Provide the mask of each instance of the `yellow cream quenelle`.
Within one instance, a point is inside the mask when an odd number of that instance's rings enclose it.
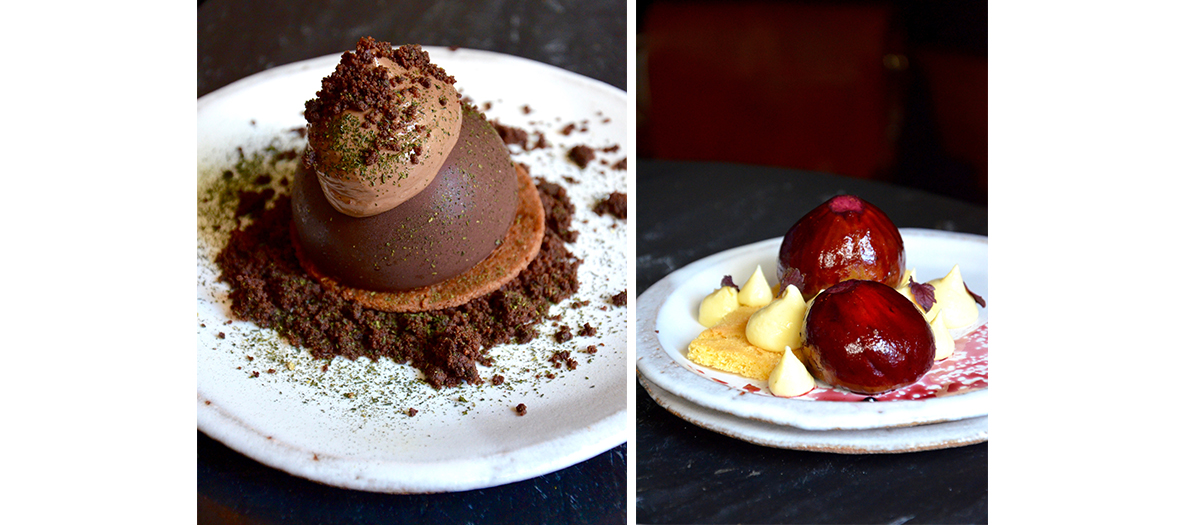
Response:
[[[773,292],[766,279],[759,265],[741,288],[740,291],[730,286],[723,286],[711,293],[702,300],[698,313],[698,322],[704,326],[711,327],[717,324],[720,320],[740,306],[762,307],[770,303],[774,298]]]
[[[758,265],[753,273],[740,290],[738,296],[739,302],[745,306],[753,306],[760,307],[768,304],[773,300],[774,295],[763,273],[760,265]]]
[[[698,320],[700,324],[707,327],[711,327],[715,325],[724,317],[739,307],[738,292],[734,287],[728,286],[723,286],[704,298],[700,305],[698,315]]]
[[[955,342],[944,322],[944,313],[940,311],[930,323],[934,335],[935,343],[935,361],[940,361],[951,356],[955,349]]]
[[[802,345],[802,330],[806,312],[806,304],[799,289],[794,285],[788,285],[787,291],[781,298],[775,299],[752,315],[746,325],[746,338],[752,344],[769,351],[782,351],[798,348]]]
[[[768,385],[772,394],[781,397],[796,397],[807,393],[816,387],[815,381],[801,361],[791,351],[785,351],[778,365],[772,370],[768,379]]]
[[[935,302],[927,318],[932,318],[942,312],[943,320],[948,329],[962,328],[972,324],[978,319],[979,314],[975,300],[967,291],[960,272],[959,266],[955,265],[945,277],[927,282],[934,287]]]

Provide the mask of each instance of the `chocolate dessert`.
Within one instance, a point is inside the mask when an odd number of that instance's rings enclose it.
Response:
[[[237,187],[237,226],[216,258],[221,280],[229,285],[230,308],[236,316],[275,331],[316,358],[386,358],[418,368],[434,388],[482,382],[478,367],[491,365],[488,350],[495,345],[528,342],[538,335],[537,325],[550,318],[549,308],[577,292],[580,260],[566,248],[579,234],[570,227],[575,210],[562,186],[534,176],[522,165],[513,163],[502,139],[480,111],[451,94],[453,80],[416,45],[397,48],[365,38],[348,54],[306,108],[308,142],[301,165],[290,175],[275,177],[282,190],[257,189],[270,184],[272,172],[225,172],[226,189]],[[267,182],[240,187],[236,178]],[[436,170],[422,168],[438,159]],[[291,150],[274,155],[289,159]]]
[[[461,102],[450,77],[418,46],[394,47],[365,37],[353,52],[344,54],[334,73],[323,80],[323,87],[307,105],[308,145],[303,168],[297,173],[292,193],[293,230],[297,252],[305,268],[324,284],[367,306],[387,311],[421,311],[459,305],[500,287],[519,273],[538,252],[544,232],[542,205],[527,171],[513,164],[499,134],[477,109]]]

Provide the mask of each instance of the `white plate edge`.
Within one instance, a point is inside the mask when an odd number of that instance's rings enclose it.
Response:
[[[674,395],[700,406],[733,414],[739,417],[811,430],[846,430],[933,423],[987,415],[987,388],[955,396],[918,401],[888,401],[888,410],[874,423],[866,424],[861,419],[864,413],[871,410],[881,411],[885,403],[830,402],[832,406],[826,415],[819,418],[800,413],[796,408],[810,408],[800,404],[818,401],[785,399],[766,399],[775,402],[774,406],[743,402],[744,394],[736,389],[713,382],[687,370],[667,356],[655,333],[656,320],[669,295],[701,269],[745,251],[760,251],[781,242],[781,236],[733,248],[702,258],[672,272],[646,290],[637,300],[636,365],[639,373],[656,385]],[[915,228],[898,228],[904,236],[923,236],[987,243],[987,237],[973,234]]]

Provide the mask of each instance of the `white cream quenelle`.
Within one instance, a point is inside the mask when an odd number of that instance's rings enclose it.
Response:
[[[331,205],[340,212],[353,217],[367,217],[385,212],[418,194],[433,181],[444,161],[456,145],[462,121],[462,103],[452,81],[441,80],[415,63],[407,61],[408,68],[384,56],[364,63],[350,63],[347,67],[362,69],[365,81],[386,90],[380,93],[392,103],[388,111],[345,109],[323,122],[309,122],[308,135],[310,154],[319,183]],[[346,67],[343,62],[337,69]]]

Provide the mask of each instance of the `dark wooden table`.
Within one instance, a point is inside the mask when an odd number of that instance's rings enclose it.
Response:
[[[352,49],[362,35],[397,43],[475,48],[523,57],[550,64],[625,89],[627,76],[626,2],[618,0],[570,2],[439,2],[418,0],[391,2],[305,1],[301,2],[209,0],[198,5],[198,97],[237,80],[272,67]],[[197,432],[198,513],[201,523],[623,523],[626,518],[626,443],[579,464],[544,476],[493,488],[448,494],[398,496],[353,491],[324,486],[262,465]]]
[[[908,454],[846,455],[785,450],[754,445],[697,427],[664,410],[637,383],[636,440],[636,519],[641,523],[986,523],[988,518],[988,444]],[[640,159],[636,167],[637,295],[677,268],[714,253],[781,235],[806,212],[838,193],[854,193],[882,208],[898,226],[987,234],[987,209],[919,191],[868,181],[801,171],[726,164],[665,162]]]

